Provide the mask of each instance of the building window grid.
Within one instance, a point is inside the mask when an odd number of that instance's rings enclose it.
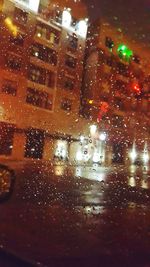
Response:
[[[45,109],[52,110],[52,96],[50,95],[46,92],[40,91],[36,89],[32,88],[28,87],[30,88],[27,88],[27,94],[26,101],[27,103],[32,105],[35,106]]]
[[[33,64],[30,64],[28,72],[28,79],[33,82],[41,84],[51,88],[54,88],[55,86],[55,73],[51,71],[49,71],[43,68],[37,66]]]
[[[55,50],[49,48],[42,45],[36,44],[34,44],[32,45],[30,51],[31,49],[31,56],[37,57],[38,58],[43,61],[55,66],[57,65],[57,52],[56,54]]]
[[[56,30],[52,28],[48,27],[45,26],[47,25],[45,25],[41,23],[42,24],[37,24],[36,29],[36,36],[47,40],[48,41],[52,44],[58,45],[59,44],[60,36],[60,32],[59,32]]]

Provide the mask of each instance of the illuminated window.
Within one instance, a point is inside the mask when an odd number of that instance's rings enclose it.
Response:
[[[44,25],[46,24],[38,23],[36,26],[36,35],[37,37],[47,39],[47,41],[48,41],[52,44],[58,44],[60,39],[60,32],[57,30],[51,27]]]
[[[46,86],[52,88],[54,88],[55,84],[55,73],[54,73],[51,71],[49,71],[43,68],[37,66],[33,64],[30,64],[28,71],[28,79],[33,82],[45,85]]]
[[[3,79],[2,86],[2,92],[8,94],[15,96],[16,96],[17,90],[17,82],[15,81],[13,81],[6,79],[4,81]]]
[[[44,69],[39,67],[32,64],[29,66],[28,75],[29,80],[30,80],[36,83],[45,84],[46,74],[45,70]]]
[[[36,43],[31,46],[31,55],[40,59],[41,60],[42,60],[53,65],[56,65],[57,63],[57,55],[55,50],[49,48],[39,44]]]
[[[31,88],[27,88],[27,94],[26,101],[27,103],[32,105],[35,106],[42,108],[51,110],[52,108],[52,96],[51,96],[46,92],[41,91]]]
[[[36,27],[36,36],[40,38],[45,38],[46,40],[47,34],[47,30],[46,26],[42,24],[38,24]]]
[[[85,20],[82,20],[78,22],[78,34],[81,36],[85,38],[87,34],[87,26],[88,28],[87,23]]]
[[[71,15],[69,11],[68,10],[64,10],[62,14],[62,26],[66,27],[66,28],[70,27],[72,18],[71,19]]]
[[[35,12],[37,12],[39,7],[39,4],[40,0],[13,0],[16,2],[20,4],[24,7],[26,7],[30,9]]]

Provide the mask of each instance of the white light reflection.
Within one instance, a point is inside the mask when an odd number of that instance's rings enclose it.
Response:
[[[147,164],[149,160],[149,156],[148,151],[145,150],[143,154],[143,158],[144,164]]]
[[[69,10],[64,10],[62,16],[62,26],[68,28],[70,27],[72,18],[70,13]]]
[[[55,166],[54,171],[54,172],[56,176],[60,176],[64,175],[65,169],[65,167],[60,165],[61,166]]]
[[[131,173],[135,173],[136,170],[136,166],[135,165],[131,165],[130,167],[130,171]]]
[[[97,127],[96,125],[91,125],[90,127],[90,131],[91,135],[94,135],[96,133]]]
[[[23,5],[23,6],[28,8],[35,12],[39,12],[38,11],[40,0],[27,0],[29,1],[21,0],[16,0],[14,1],[22,5]]]
[[[80,136],[80,141],[83,142],[85,138],[83,137],[85,136]]]
[[[106,134],[105,133],[101,133],[99,137],[99,138],[101,141],[105,141],[106,139]]]
[[[77,151],[76,157],[77,161],[82,161],[83,157],[82,152],[81,151]]]
[[[78,27],[77,25],[78,29],[78,34],[84,38],[86,37],[87,33],[87,27],[88,29],[87,22],[84,20],[82,20],[78,22]]]
[[[135,144],[133,144],[133,147],[129,155],[130,155],[130,156],[132,163],[134,163],[137,157],[137,153],[135,148]]]
[[[136,182],[134,177],[130,177],[128,181],[128,185],[132,187],[135,187],[136,186]]]
[[[100,155],[98,153],[94,153],[93,158],[93,162],[98,163],[100,160]]]

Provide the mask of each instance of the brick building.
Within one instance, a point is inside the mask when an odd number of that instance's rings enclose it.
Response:
[[[0,15],[1,25],[0,31],[1,37],[0,47],[1,51],[0,58],[0,143],[0,157],[18,160],[34,158],[35,159],[50,159],[57,158],[74,160],[78,149],[80,149],[80,145],[79,138],[83,131],[88,133],[88,125],[85,119],[79,117],[80,99],[80,92],[86,36],[88,23],[86,7],[81,2],[77,3],[70,1],[49,1],[45,0],[41,1],[9,0],[2,0],[0,5],[1,11]]]
[[[150,118],[150,78],[149,67],[150,63],[148,60],[150,51],[142,46],[142,44],[133,42],[128,36],[123,34],[122,30],[112,26],[106,21],[102,19],[101,21],[97,21],[94,28],[89,29],[87,40],[87,46],[82,89],[81,110],[82,116],[87,119],[91,119],[97,128],[94,133],[95,142],[99,142],[95,146],[95,150],[97,154],[97,162],[100,156],[104,157],[103,161],[118,163],[123,163],[128,164],[137,162],[148,163],[149,157],[150,125],[149,116]],[[104,154],[100,155],[100,150],[101,142],[99,141],[99,133],[105,133],[106,137]]]

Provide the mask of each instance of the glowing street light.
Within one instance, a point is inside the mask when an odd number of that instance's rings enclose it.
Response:
[[[83,142],[85,138],[83,138],[85,137],[81,135],[80,137],[80,141]]]
[[[93,125],[90,126],[90,131],[91,135],[94,135],[96,133],[97,127],[97,126],[93,124]]]
[[[135,145],[134,145],[131,152],[130,153],[130,157],[133,163],[135,161],[137,157],[137,153],[135,149]]]
[[[105,133],[101,133],[99,137],[99,138],[101,141],[105,141],[106,139],[106,134]]]

